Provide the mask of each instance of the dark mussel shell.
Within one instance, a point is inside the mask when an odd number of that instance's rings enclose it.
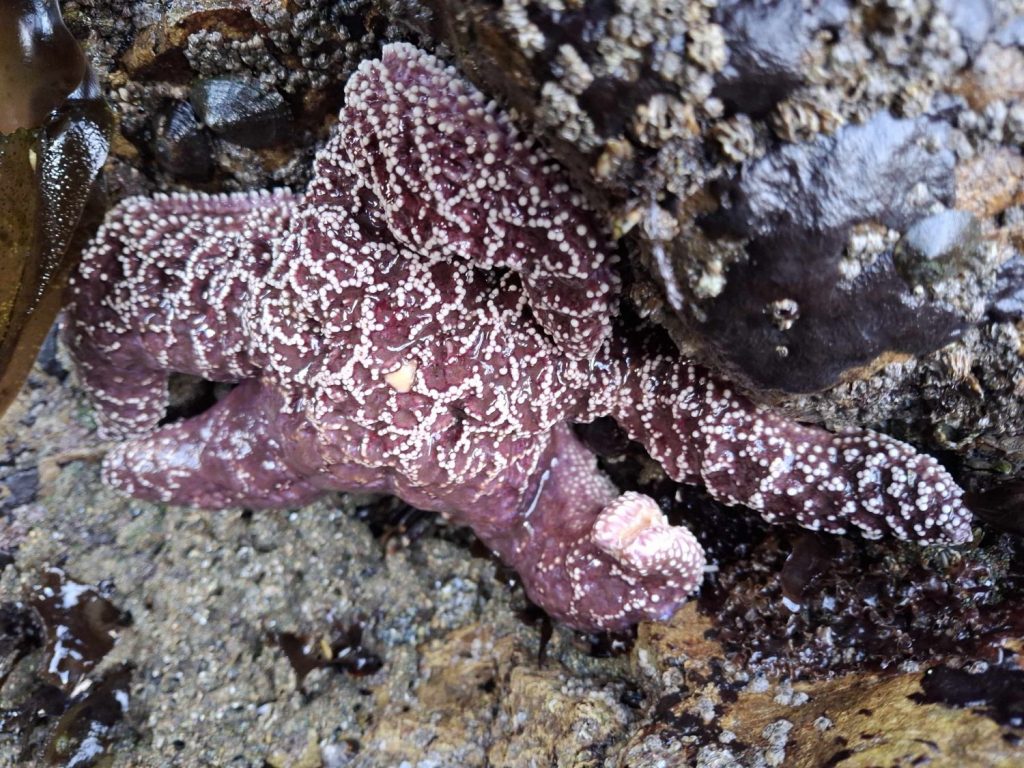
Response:
[[[292,130],[292,114],[288,105],[278,92],[254,79],[243,77],[225,77],[200,80],[192,89],[190,100],[198,116],[207,127],[226,141],[252,148],[264,148],[283,142]]]
[[[213,173],[213,145],[210,133],[201,123],[189,102],[170,101],[158,112],[154,120],[155,146],[155,155],[157,162],[162,169],[184,180],[200,182],[208,180]]]

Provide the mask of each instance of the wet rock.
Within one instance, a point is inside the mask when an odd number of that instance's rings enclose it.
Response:
[[[738,235],[768,235],[776,225],[775,219],[783,218],[802,230],[827,232],[871,219],[895,228],[904,227],[932,203],[952,203],[954,157],[949,148],[948,127],[931,119],[901,120],[881,112],[865,125],[846,127],[838,136],[821,139],[808,146],[782,147],[770,156],[744,167],[733,181],[725,186],[715,223]]]
[[[0,605],[0,686],[1,688],[17,664],[29,653],[43,646],[43,629],[40,625],[38,617],[28,606],[20,602],[7,602]]]
[[[988,488],[969,492],[968,499],[971,509],[983,520],[996,529],[1024,536],[1024,481],[1011,480],[991,484]],[[1018,305],[1014,303],[1014,311],[1020,311]]]
[[[307,0],[286,4],[269,0],[247,0],[243,2],[175,0],[158,5],[141,5],[134,14],[123,14],[123,5],[110,0],[87,2],[68,0],[63,8],[71,30],[90,40],[90,56],[103,66],[111,87],[110,100],[120,116],[109,176],[115,200],[127,195],[190,188],[189,184],[202,183],[208,191],[288,185],[302,186],[308,179],[313,145],[324,138],[341,104],[343,84],[360,60],[373,54],[382,33],[383,17],[371,11],[369,0],[339,3],[332,0]],[[238,140],[214,140],[208,154],[205,140],[217,135],[206,129],[197,133],[179,105],[189,100],[193,86],[209,80],[229,82],[253,87],[262,107],[235,101],[219,102],[212,115]],[[168,118],[176,118],[170,133]]]
[[[39,486],[39,472],[37,467],[32,466],[15,471],[0,477],[0,513],[30,502],[34,499]]]
[[[121,59],[123,65],[132,75],[141,79],[154,78],[183,83],[188,81],[194,73],[186,54],[186,47],[191,36],[198,34],[216,34],[221,43],[229,45],[248,38],[261,28],[251,10],[228,1],[215,0],[196,3],[186,0],[172,0],[157,19],[152,18],[152,11],[142,16],[141,28],[130,42],[130,46]]]
[[[436,641],[425,651],[417,697],[435,716],[426,724],[413,713],[402,712],[396,701],[386,703],[388,714],[364,740],[373,755],[358,762],[363,765],[397,765],[405,761],[424,760],[469,766],[571,765],[600,764],[613,753],[624,725],[633,717],[619,700],[620,688],[612,684],[602,688],[578,687],[563,669],[538,669],[518,663],[523,650],[511,637],[496,634],[489,626],[471,626]],[[454,731],[457,722],[474,734],[468,743]]]
[[[1018,15],[1008,18],[1004,23],[997,31],[994,36],[994,40],[1001,46],[1009,48],[1015,46],[1024,46],[1024,15]]]
[[[646,692],[658,702],[624,745],[620,764],[634,766],[677,764],[756,766],[895,765],[922,763],[945,766],[974,765],[978,754],[986,753],[986,765],[1012,766],[1022,756],[1021,729],[1009,721],[999,724],[988,717],[1003,708],[1015,712],[1010,686],[998,683],[997,671],[976,678],[972,703],[979,712],[950,708],[948,704],[965,704],[971,694],[960,686],[954,702],[941,701],[928,674],[908,669],[882,674],[867,672],[804,680],[756,676],[731,663],[723,649],[705,638],[709,623],[685,609],[667,626],[642,628],[635,656],[639,671],[647,681]],[[1008,668],[1002,670],[1009,680],[1015,676]],[[993,681],[988,688],[982,684],[983,678]]]
[[[1000,149],[979,155],[958,165],[956,179],[956,192],[957,208],[970,212],[982,219],[996,217],[1013,207],[1024,204],[1024,157],[1019,152],[1007,149]]]
[[[1024,95],[1024,52],[1019,45],[1004,46],[991,42],[983,46],[972,68],[964,73],[955,85],[956,91],[964,97],[975,110],[983,110],[991,104],[1003,101],[1020,100]]]
[[[963,270],[970,269],[978,257],[981,229],[978,220],[967,211],[946,210],[917,221],[907,229],[895,250],[894,259],[896,268],[911,287],[931,285],[948,279]]]
[[[764,114],[804,82],[804,58],[815,34],[823,28],[836,29],[842,26],[848,11],[845,0],[832,0],[814,4],[808,11],[800,0],[731,0],[718,4],[713,16],[715,22],[723,28],[728,54],[728,62],[717,75],[714,95],[723,100],[729,109],[754,115]]]
[[[882,113],[864,126],[848,126],[837,134],[808,145],[786,146],[746,166],[718,192],[719,209],[705,219],[704,228],[712,237],[730,236],[743,239],[746,258],[737,258],[727,270],[724,290],[704,304],[704,327],[729,367],[759,386],[801,393],[821,389],[853,371],[885,356],[926,354],[958,337],[967,321],[948,301],[934,301],[918,296],[894,268],[892,251],[883,244],[862,254],[851,252],[850,240],[855,226],[871,222],[896,231],[907,229],[933,206],[953,204],[953,156],[946,146],[948,131],[943,124],[927,119],[904,121]],[[922,224],[913,236],[917,242],[927,238],[929,253],[944,248],[935,226]],[[905,251],[898,264],[904,274],[929,260],[918,252]],[[794,308],[782,324],[772,309],[781,302]]]
[[[962,44],[970,56],[976,55],[989,36],[994,24],[994,9],[992,0],[938,0],[935,7],[947,16],[949,23],[956,29],[960,36]]]

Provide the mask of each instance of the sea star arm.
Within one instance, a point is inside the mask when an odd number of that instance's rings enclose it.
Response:
[[[84,255],[77,274],[70,281],[63,333],[80,379],[96,406],[104,438],[135,435],[155,427],[164,414],[167,401],[167,376],[170,371],[186,373],[217,381],[236,381],[255,375],[244,321],[240,318],[253,278],[259,275],[269,261],[271,245],[264,233],[280,231],[290,219],[293,198],[288,192],[206,196],[191,194],[128,199],[112,211]]]
[[[836,434],[815,426],[800,424],[753,402],[699,366],[666,354],[629,353],[619,348],[598,375],[601,382],[587,418],[611,414],[634,440],[640,441],[671,477],[683,482],[703,484],[715,499],[755,509],[770,523],[795,522],[807,528],[840,534],[855,528],[871,539],[889,532],[902,539],[923,543],[962,543],[970,538],[970,513],[961,502],[962,491],[938,461],[895,439],[872,431],[849,429]]]
[[[469,523],[488,544],[520,574],[528,596],[556,619],[583,629],[607,630],[624,628],[643,620],[665,619],[671,615],[702,581],[705,560],[702,548],[688,529],[669,525],[654,501],[638,493],[621,494],[597,468],[595,456],[581,445],[566,425],[555,429],[525,501],[511,523],[497,530],[493,529],[494,511],[487,502],[468,507],[460,519]]]
[[[536,320],[568,356],[591,357],[609,331],[619,282],[601,235],[578,193],[573,192],[563,171],[512,127],[506,116],[454,71],[433,57],[404,43],[385,46],[381,60],[363,62],[346,86],[346,105],[341,114],[338,134],[321,153],[309,195],[311,201],[334,201],[343,190],[350,205],[369,207],[365,219],[381,216],[389,233],[408,248],[438,259],[466,258],[479,268],[508,268],[518,273]],[[355,191],[338,189],[355,185]]]
[[[275,508],[307,504],[324,493],[294,469],[287,456],[301,454],[301,446],[291,443],[281,435],[280,397],[254,379],[240,384],[207,411],[191,418],[162,427],[147,435],[119,443],[105,457],[102,470],[105,481],[133,497],[212,509],[236,506]]]

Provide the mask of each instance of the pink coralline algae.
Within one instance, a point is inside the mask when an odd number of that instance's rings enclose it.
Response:
[[[395,44],[349,79],[339,129],[316,160],[314,179],[305,193],[192,194],[127,200],[110,214],[72,283],[65,334],[81,379],[97,407],[103,434],[119,441],[103,461],[104,479],[133,496],[203,507],[278,507],[308,503],[329,489],[387,492],[467,526],[520,573],[529,597],[558,619],[581,628],[616,628],[669,616],[702,581],[704,553],[688,529],[670,525],[654,501],[637,493],[619,494],[570,425],[612,415],[678,481],[703,484],[714,498],[756,509],[767,519],[840,534],[855,529],[872,538],[887,532],[912,541],[958,543],[968,539],[970,518],[956,484],[934,460],[885,435],[857,430],[836,434],[789,421],[747,400],[703,369],[626,335],[617,323],[618,279],[600,228],[561,170],[452,70],[409,45]],[[238,384],[206,413],[163,426],[169,371]]]

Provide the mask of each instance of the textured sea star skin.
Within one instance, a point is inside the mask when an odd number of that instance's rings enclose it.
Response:
[[[412,46],[395,44],[349,79],[339,130],[317,158],[313,181],[304,194],[180,195],[128,200],[112,211],[72,281],[65,334],[81,380],[94,399],[104,435],[120,440],[104,459],[104,479],[134,496],[204,507],[278,507],[306,503],[330,489],[383,491],[467,525],[521,575],[527,594],[556,618],[581,628],[611,629],[669,616],[703,578],[704,552],[688,530],[669,525],[653,500],[636,493],[619,494],[568,425],[611,414],[678,481],[704,484],[713,497],[759,510],[766,519],[839,533],[855,528],[874,538],[888,531],[911,541],[959,543],[971,533],[960,489],[935,461],[884,435],[856,430],[837,435],[789,421],[743,398],[702,368],[630,340],[615,326],[618,280],[600,230],[560,170],[455,72]],[[239,384],[204,414],[162,427],[170,371]]]

